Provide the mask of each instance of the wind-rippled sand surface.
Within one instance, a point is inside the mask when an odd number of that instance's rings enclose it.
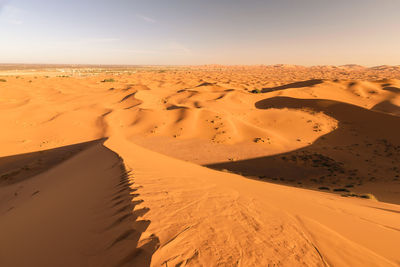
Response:
[[[400,236],[400,67],[385,66],[368,68],[352,65],[337,67],[266,66],[136,67],[102,68],[67,66],[1,66],[0,75],[0,143],[0,266],[329,266],[400,266],[398,247]]]

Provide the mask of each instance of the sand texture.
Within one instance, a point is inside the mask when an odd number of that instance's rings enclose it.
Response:
[[[400,67],[384,66],[368,68],[355,65],[306,67],[286,65],[264,66],[133,67],[53,66],[22,66],[0,65],[0,266],[324,266],[400,266]]]

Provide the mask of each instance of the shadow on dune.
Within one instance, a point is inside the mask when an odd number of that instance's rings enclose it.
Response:
[[[165,109],[170,110],[185,110],[189,108],[184,106],[170,105],[172,106],[169,106]]]
[[[379,113],[354,105],[332,100],[316,99],[299,99],[288,97],[272,97],[274,98],[265,99],[260,101],[255,104],[256,108],[261,109],[277,108],[280,109],[284,108],[299,109],[310,109],[318,112],[322,112],[338,120],[339,124],[339,130],[342,125],[350,122],[355,125],[359,126],[368,131],[367,134],[372,134],[384,138],[385,134],[397,139],[399,138],[394,134],[390,134],[393,131],[385,132],[384,129],[376,131],[377,126],[382,126],[386,128],[388,126],[392,127],[392,123],[399,122],[399,118],[392,116],[393,115]],[[372,121],[375,125],[371,125]]]
[[[104,153],[104,155],[113,158],[100,168],[107,170],[115,170],[111,173],[120,174],[107,176],[105,180],[98,178],[94,172],[91,179],[99,183],[105,182],[106,192],[100,192],[101,198],[97,199],[99,193],[85,192],[87,196],[96,198],[96,206],[101,207],[101,214],[108,214],[101,222],[99,227],[103,229],[100,234],[103,238],[95,241],[105,247],[105,251],[99,257],[109,264],[111,259],[116,259],[110,266],[150,266],[152,256],[159,247],[160,241],[155,235],[141,241],[142,245],[138,244],[141,236],[152,223],[148,220],[139,219],[150,210],[145,207],[139,209],[135,207],[143,202],[139,197],[140,187],[134,187],[134,180],[131,172],[126,170],[123,160],[114,152],[103,145],[107,138],[95,140],[41,151],[10,156],[0,158],[0,188],[11,187],[25,187],[25,182],[30,181],[35,182],[35,177],[53,168],[54,177],[51,179],[59,179],[57,165],[85,151],[97,146],[99,153]],[[77,218],[85,222],[98,219],[89,214],[93,210],[89,210],[87,217]],[[45,226],[48,220],[44,215],[38,213],[39,218],[31,218],[35,220],[40,219]],[[70,176],[79,176],[79,170],[71,169]],[[92,164],[86,167],[92,172],[97,167]],[[31,196],[40,197],[42,191],[38,190]],[[30,221],[29,215],[20,216],[23,220]],[[54,240],[54,250],[58,249],[57,244],[60,240]],[[86,266],[87,262],[81,262],[78,266]],[[87,229],[89,234],[98,230]],[[18,212],[18,207],[8,211]],[[47,251],[43,248],[44,258]],[[57,205],[58,198],[52,204]],[[70,216],[68,210],[64,216]],[[16,237],[17,242],[24,242]],[[93,241],[87,240],[88,245]],[[93,221],[93,225],[100,223]],[[116,258],[112,255],[121,255]],[[50,186],[46,191],[52,190]],[[74,211],[74,206],[69,208]],[[16,199],[20,195],[14,195]],[[61,225],[59,231],[63,231]],[[62,262],[63,258],[58,260]]]
[[[392,92],[393,93],[400,93],[400,88],[388,86],[384,87],[381,89]]]
[[[117,219],[105,229],[107,230],[123,225],[125,230],[113,240],[108,249],[117,249],[116,245],[124,241],[128,241],[122,245],[127,246],[132,250],[127,255],[118,262],[116,262],[115,266],[150,266],[151,262],[152,256],[159,247],[160,243],[159,239],[154,235],[152,235],[144,241],[144,245],[138,246],[138,243],[142,234],[149,226],[151,222],[150,220],[139,220],[139,218],[147,213],[150,209],[146,207],[134,210],[136,206],[143,203],[143,200],[137,198],[141,195],[136,192],[140,189],[131,187],[134,183],[130,178],[130,172],[126,170],[125,165],[120,157],[120,163],[121,175],[119,181],[114,190],[115,192],[112,196],[112,207],[115,211],[112,215],[112,217]]]
[[[20,182],[39,174],[60,163],[91,146],[97,144],[102,143],[107,139],[105,138],[95,140],[46,150],[3,157],[0,158],[0,185],[8,185]]]
[[[295,88],[310,87],[323,83],[323,80],[317,79],[313,79],[311,80],[296,82],[280,86],[277,87],[265,88],[262,89],[262,93],[272,92],[282,90]]]
[[[326,184],[342,185],[347,184],[359,185],[367,179],[379,179],[388,177],[380,177],[380,173],[375,171],[381,167],[374,161],[379,157],[387,157],[387,168],[393,168],[392,176],[396,177],[400,172],[397,166],[400,155],[400,118],[387,114],[369,110],[353,105],[331,100],[301,99],[286,97],[275,97],[259,101],[255,104],[258,109],[281,108],[300,109],[310,112],[322,112],[338,120],[338,128],[319,138],[312,144],[297,150],[270,156],[205,165],[207,167],[219,170],[224,169],[247,176],[254,176],[298,184],[309,183],[317,185]],[[368,155],[360,151],[368,151]]]
[[[395,115],[399,116],[400,114],[400,107],[396,105],[394,105],[390,100],[386,100],[377,104],[371,108],[371,110],[378,111]]]

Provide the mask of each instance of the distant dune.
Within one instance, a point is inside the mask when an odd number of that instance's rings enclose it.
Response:
[[[356,65],[307,67],[291,65],[257,66],[221,66],[217,65],[173,67],[129,66],[26,66],[0,65],[0,190],[0,266],[399,266],[400,214],[400,66],[383,66],[368,68]]]

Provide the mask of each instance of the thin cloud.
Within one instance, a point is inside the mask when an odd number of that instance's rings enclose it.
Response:
[[[3,5],[0,1],[0,19],[4,21],[9,24],[18,25],[24,24],[22,19],[24,12],[24,11],[14,6],[8,5]]]
[[[156,20],[147,16],[142,15],[138,14],[137,17],[149,23],[156,23]]]
[[[0,16],[1,14],[3,9],[6,4],[6,2],[1,0],[0,1]]]

